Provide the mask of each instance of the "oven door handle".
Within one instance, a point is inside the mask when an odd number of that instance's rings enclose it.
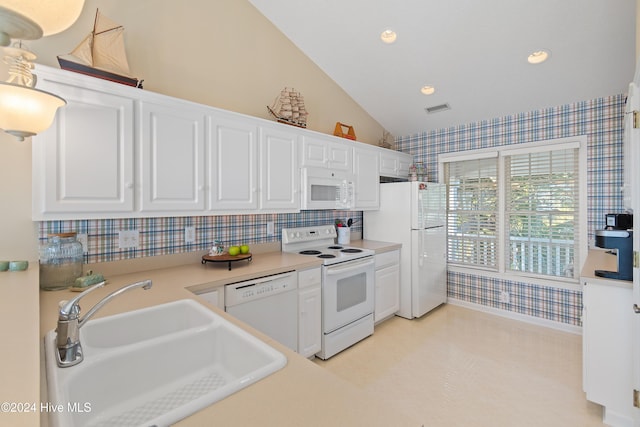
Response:
[[[334,275],[341,274],[358,269],[369,266],[369,265],[374,266],[374,261],[373,257],[362,261],[356,260],[344,263],[348,265],[338,266],[326,266],[326,275]]]

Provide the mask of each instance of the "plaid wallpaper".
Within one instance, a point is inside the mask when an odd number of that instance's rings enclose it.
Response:
[[[588,140],[587,188],[588,198],[587,226],[590,242],[594,242],[594,231],[604,227],[604,214],[610,212],[620,212],[624,209],[621,189],[623,182],[623,120],[626,95],[617,95],[603,98],[539,110],[404,137],[396,138],[396,149],[413,155],[415,161],[424,163],[430,180],[438,181],[437,154],[523,143],[541,140],[586,135]],[[450,272],[448,276],[448,295],[452,298],[577,326],[581,326],[582,292],[563,289]],[[500,291],[509,291],[511,298],[511,304],[499,303]]]
[[[589,241],[593,241],[594,230],[604,227],[604,213],[622,211],[622,195],[620,191],[623,182],[622,159],[623,117],[626,95],[617,95],[524,113],[397,138],[396,149],[413,155],[415,161],[421,161],[426,166],[429,180],[437,181],[437,154],[442,153],[582,135],[588,136],[588,210],[587,214]],[[339,218],[355,218],[354,231],[362,232],[362,212],[328,211],[304,211],[298,214],[234,215],[225,216],[56,221],[40,222],[39,234],[41,243],[45,241],[49,233],[74,231],[88,234],[88,252],[85,256],[85,263],[92,263],[204,250],[209,249],[215,239],[222,240],[225,246],[244,243],[251,244],[280,241],[280,229],[332,223]],[[451,272],[448,276],[448,297],[577,326],[581,325],[582,292]],[[118,250],[118,230],[140,230],[140,248]],[[184,243],[184,230],[186,226],[196,226],[196,244]],[[275,222],[275,236],[266,237],[266,224],[269,220]],[[512,300],[509,304],[499,302],[500,291],[508,291]]]
[[[362,232],[362,212],[358,211],[303,211],[298,214],[276,214],[151,218],[53,221],[40,222],[39,237],[41,244],[46,241],[48,234],[73,231],[87,234],[87,252],[85,256],[85,263],[93,263],[205,250],[210,249],[215,240],[221,240],[226,247],[235,244],[254,244],[281,241],[281,228],[302,227],[334,223],[336,219],[353,218],[352,232]],[[118,249],[118,234],[119,230],[138,230],[140,234],[140,246],[136,249]],[[184,229],[188,226],[196,226],[196,243],[184,243]],[[266,236],[266,223],[270,221],[274,222],[275,228],[274,236]]]

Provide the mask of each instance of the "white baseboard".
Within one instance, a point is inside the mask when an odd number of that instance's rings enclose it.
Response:
[[[447,303],[499,316],[532,324],[575,334],[582,335],[582,328],[578,326],[570,325],[545,319],[500,309],[469,302],[448,297],[447,299]]]

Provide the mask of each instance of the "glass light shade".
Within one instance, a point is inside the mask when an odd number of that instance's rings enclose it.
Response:
[[[426,85],[421,88],[421,93],[425,95],[430,95],[434,93],[435,91],[435,87],[430,85]]]
[[[0,7],[10,10],[26,17],[35,22],[42,30],[42,34],[31,37],[21,37],[19,38],[30,40],[36,39],[42,36],[46,36],[58,33],[68,28],[76,21],[80,14],[84,4],[84,0],[0,0]]]
[[[66,104],[65,100],[53,94],[40,90],[13,84],[0,82],[0,128],[6,132],[15,136],[20,140],[39,133],[48,128],[51,124],[58,108]]]
[[[391,44],[395,42],[397,38],[397,34],[392,30],[388,29],[386,30],[385,30],[381,33],[380,37],[383,42],[387,44]]]
[[[551,53],[547,50],[541,50],[533,52],[529,55],[527,59],[529,63],[534,64],[539,64],[545,61],[549,58],[550,54]]]

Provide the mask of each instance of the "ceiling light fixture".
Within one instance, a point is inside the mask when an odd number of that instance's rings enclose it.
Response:
[[[392,30],[390,29],[386,29],[381,33],[380,38],[383,42],[387,44],[391,44],[395,42],[397,38],[397,34]]]
[[[420,90],[422,94],[426,95],[430,95],[434,93],[435,91],[435,87],[431,85],[424,85]]]
[[[546,61],[550,56],[550,51],[546,50],[547,49],[543,49],[534,52],[529,55],[527,59],[530,64],[539,64]]]
[[[0,82],[0,128],[22,140],[43,131],[50,126],[58,108],[66,104],[63,99],[53,94],[34,88],[37,79],[31,72],[36,55],[23,48],[21,41],[10,47],[12,39],[25,40],[36,40],[45,35],[55,34],[68,28],[78,18],[85,0],[0,0],[0,48],[4,61],[8,66],[9,78],[4,82]]]

